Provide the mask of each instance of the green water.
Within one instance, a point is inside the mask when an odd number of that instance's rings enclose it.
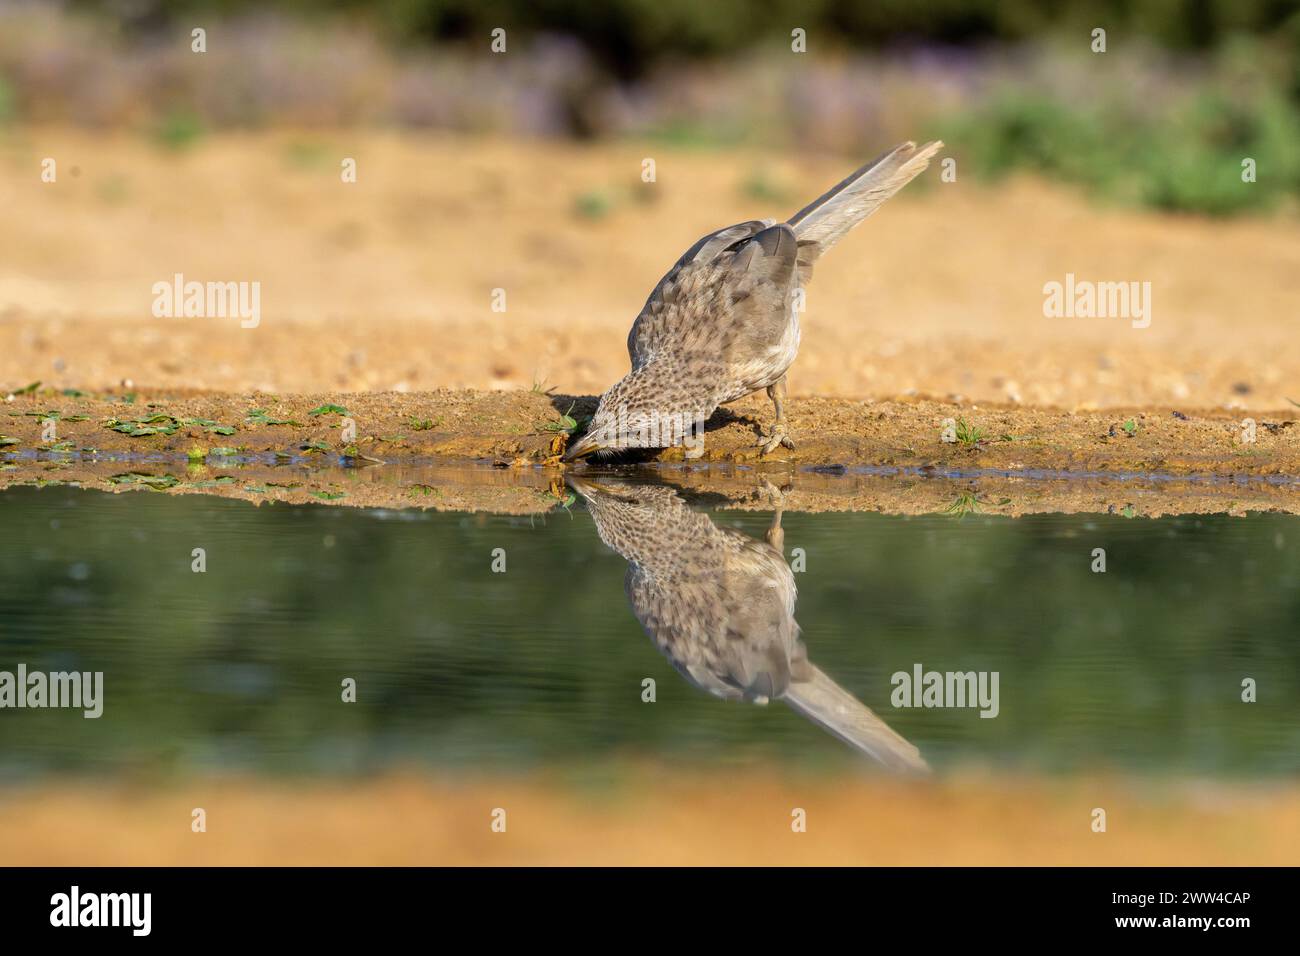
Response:
[[[105,712],[95,721],[67,709],[0,709],[0,780],[12,782],[64,771],[127,774],[222,770],[349,775],[395,765],[521,770],[632,758],[702,766],[765,765],[846,771],[870,762],[776,700],[766,706],[720,700],[687,683],[645,634],[624,591],[627,561],[603,544],[584,505],[534,518],[317,506],[262,506],[194,495],[110,494],[56,487],[0,493],[0,669],[103,671]],[[967,763],[1052,772],[1113,768],[1144,773],[1273,778],[1300,770],[1300,521],[1281,515],[1127,519],[1119,516],[927,517],[786,513],[784,553],[803,552],[795,613],[810,659],[911,743],[937,771]],[[891,706],[891,674],[926,670],[999,672],[999,714],[983,720],[975,709],[902,709]],[[711,522],[762,541],[771,514],[714,510]],[[341,701],[341,680],[357,680],[357,702]],[[1094,547],[1106,550],[1107,572],[1090,571]],[[1242,703],[1242,679],[1258,684],[1258,702]],[[192,571],[194,548],[206,550],[206,572]],[[494,549],[505,549],[506,572],[492,571]],[[656,701],[642,701],[644,679],[655,680]]]

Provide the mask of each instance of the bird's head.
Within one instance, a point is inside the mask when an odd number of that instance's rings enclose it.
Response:
[[[602,395],[585,435],[566,450],[565,459],[574,460],[595,453],[642,448],[663,448],[684,445],[690,448],[703,442],[704,421],[716,406],[713,396],[716,378],[676,375],[668,368],[652,364],[631,371]]]
[[[565,477],[568,486],[582,497],[602,541],[629,561],[643,568],[654,569],[659,581],[674,581],[682,569],[693,564],[686,554],[692,547],[708,541],[713,526],[707,515],[692,510],[671,485],[639,483],[618,478],[603,478],[594,480],[570,472]]]

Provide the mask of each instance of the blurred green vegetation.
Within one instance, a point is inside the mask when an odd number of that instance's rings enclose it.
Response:
[[[294,16],[363,15],[380,23],[394,40],[469,41],[479,45],[498,26],[523,40],[546,32],[574,37],[613,74],[625,78],[643,76],[667,59],[732,56],[775,38],[787,42],[794,27],[804,28],[813,42],[862,49],[882,49],[902,42],[968,46],[996,42],[1018,42],[1051,34],[1082,33],[1104,26],[1117,41],[1137,35],[1174,50],[1212,50],[1230,36],[1291,30],[1291,39],[1300,43],[1300,9],[1284,0],[1065,0],[782,0],[476,0],[136,0],[128,5],[111,0],[81,0],[76,6],[120,17],[128,29],[152,29],[162,22],[187,23],[197,16],[277,12]]]
[[[153,133],[155,140],[161,145],[170,149],[180,150],[192,146],[202,138],[205,132],[203,120],[193,112],[182,110],[173,110],[162,117],[155,127]]]
[[[0,120],[138,127],[164,148],[185,148],[224,128],[333,128],[369,124],[440,128],[518,136],[618,137],[709,148],[748,146],[842,152],[858,159],[900,139],[938,136],[963,168],[989,178],[1024,169],[1079,185],[1100,199],[1170,210],[1221,215],[1297,207],[1300,182],[1300,5],[1263,0],[1158,0],[1149,3],[956,0],[920,4],[907,0],[781,0],[761,6],[734,0],[608,0],[599,4],[545,0],[287,0],[272,4],[243,0],[143,0],[130,4],[82,2],[68,8],[0,7]],[[608,206],[593,187],[575,206],[578,215],[598,219]],[[192,55],[188,33],[197,24],[208,30],[208,53]],[[489,53],[489,37],[498,26],[508,30],[508,57]],[[807,30],[808,53],[791,55],[790,30]],[[1091,52],[1091,29],[1107,29],[1107,52]],[[1242,162],[1255,161],[1256,182],[1242,182]],[[755,195],[768,187],[754,178]]]
[[[1272,208],[1286,197],[1300,195],[1300,104],[1283,94],[1289,65],[1267,57],[1257,44],[1242,40],[1215,54],[1204,74],[1146,100],[1123,77],[1100,77],[1096,88],[1083,95],[1029,85],[1003,85],[973,108],[936,118],[930,129],[947,140],[979,175],[995,178],[1022,167],[1084,186],[1099,197],[1169,210],[1223,214]],[[1243,182],[1243,162],[1254,161],[1254,182]]]
[[[747,764],[847,770],[859,758],[778,703],[764,708],[721,702],[687,685],[653,646],[631,614],[623,588],[626,562],[600,544],[589,516],[578,507],[534,518],[245,503],[194,496],[19,488],[0,493],[0,668],[103,670],[106,702],[99,721],[64,711],[0,711],[0,781],[59,771],[160,774],[219,769],[328,774],[369,772],[399,763],[512,771],[641,756],[717,767]],[[1033,770],[1066,771],[1114,767],[1141,773],[1275,776],[1300,770],[1300,521],[1288,516],[1139,519],[1085,516],[996,519],[968,512],[964,519],[863,514],[785,515],[786,546],[807,552],[797,611],[811,659],[881,715],[938,766],[970,760]],[[931,670],[999,670],[1002,714],[990,721],[970,711],[892,709],[889,677],[918,663]],[[761,538],[769,515],[718,511],[714,522]],[[1239,701],[1245,675],[1259,681],[1259,703]],[[339,701],[344,676],[358,680],[358,703]],[[1107,548],[1108,572],[1091,574],[1092,548]],[[657,704],[640,701],[644,677],[657,680]],[[191,550],[205,547],[207,573],[191,572]],[[491,573],[493,548],[506,549],[507,572]]]

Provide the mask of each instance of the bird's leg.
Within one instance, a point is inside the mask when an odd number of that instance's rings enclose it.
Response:
[[[774,406],[776,419],[769,436],[760,436],[759,443],[762,447],[762,454],[771,454],[779,445],[791,449],[795,447],[786,430],[786,421],[784,407],[787,392],[786,377],[782,378],[772,385],[767,387],[767,393]]]
[[[782,492],[767,479],[763,478],[764,491],[774,502],[775,508],[771,524],[765,535],[765,541],[780,554],[784,555],[784,531],[781,525],[784,503]]]

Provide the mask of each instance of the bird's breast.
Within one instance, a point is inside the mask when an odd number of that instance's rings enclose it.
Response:
[[[756,354],[732,366],[725,398],[721,400],[722,405],[774,384],[784,376],[795,360],[801,339],[798,311],[792,309],[789,318],[778,340]]]

